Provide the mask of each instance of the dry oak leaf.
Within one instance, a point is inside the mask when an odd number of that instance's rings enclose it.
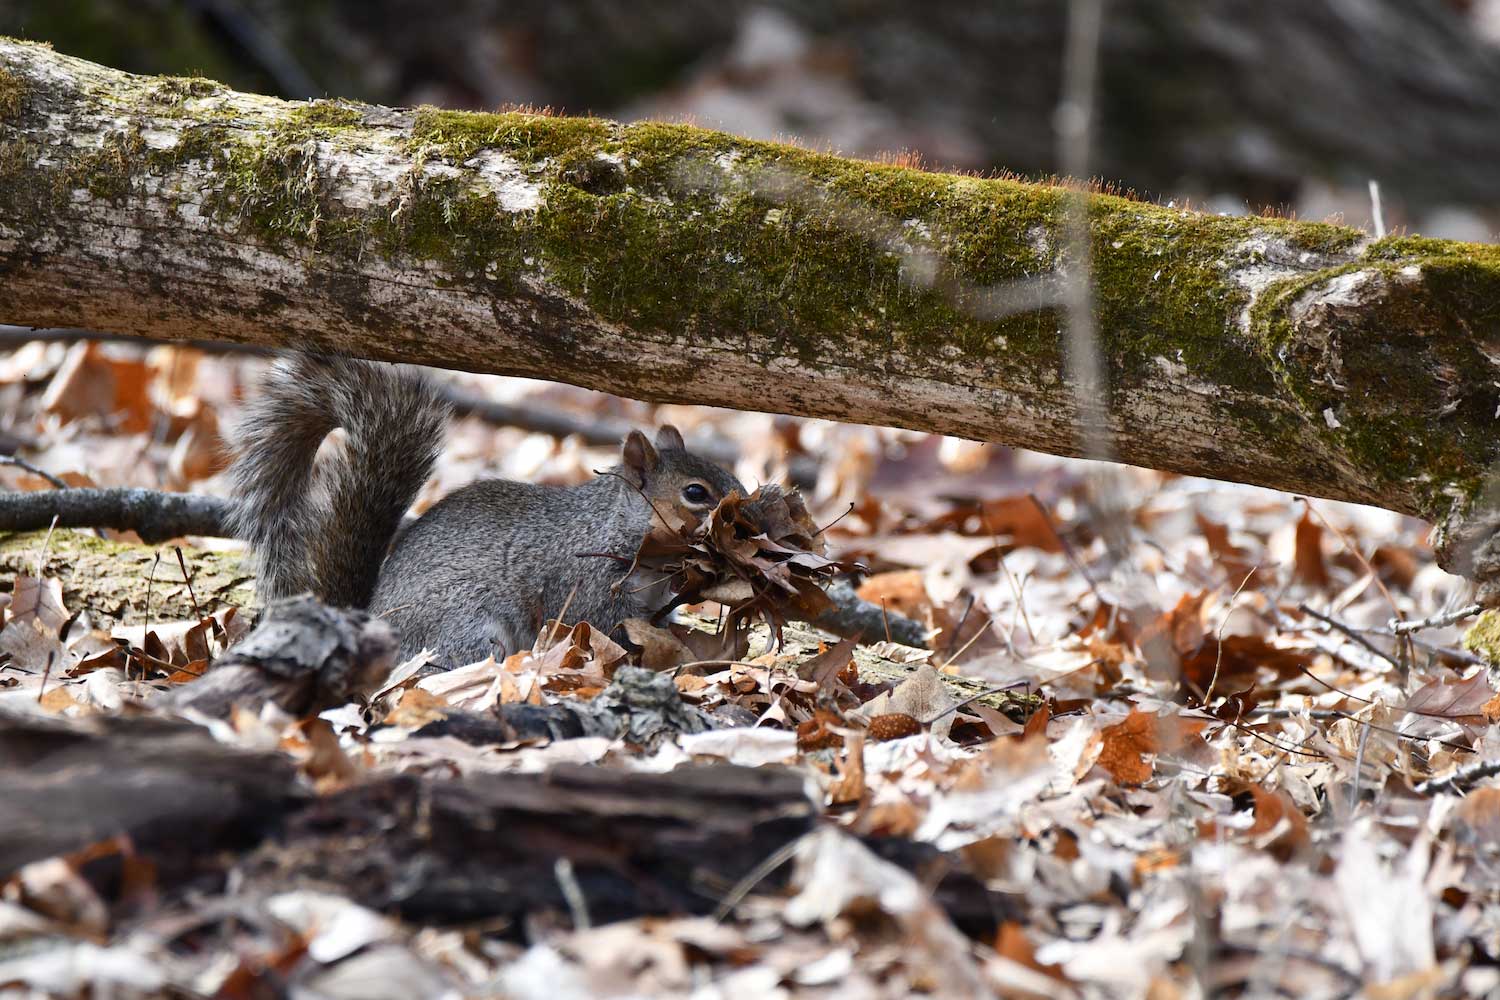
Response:
[[[1482,727],[1489,721],[1488,708],[1496,697],[1496,692],[1489,686],[1487,672],[1481,669],[1469,678],[1454,682],[1433,681],[1413,692],[1403,707],[1405,711],[1432,718],[1449,719],[1462,724]]]
[[[1103,744],[1097,763],[1106,770],[1121,784],[1142,784],[1152,776],[1154,766],[1146,760],[1147,755],[1153,756],[1161,751],[1156,735],[1156,719],[1154,715],[1134,709],[1121,723],[1104,728],[1101,732]]]

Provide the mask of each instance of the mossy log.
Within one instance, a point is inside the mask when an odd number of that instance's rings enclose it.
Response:
[[[386,108],[337,102],[290,103],[232,91],[204,79],[131,77],[30,44],[0,39],[0,322],[339,351],[366,357],[556,379],[649,400],[703,403],[915,428],[1072,455],[1082,451],[1057,310],[1046,298],[1070,273],[1061,227],[1072,196],[1064,187],[931,173],[747,140],[684,125]],[[1466,520],[1500,451],[1500,365],[1491,346],[1500,332],[1500,248],[1415,238],[1373,240],[1353,228],[1280,219],[1219,217],[1104,195],[1086,197],[1112,448],[1122,461],[1377,505],[1431,519],[1466,543],[1488,531],[1487,519]],[[1448,546],[1446,564],[1485,576],[1469,545]]]

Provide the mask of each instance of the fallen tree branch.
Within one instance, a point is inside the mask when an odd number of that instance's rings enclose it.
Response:
[[[101,328],[154,337],[219,339],[560,380],[649,400],[691,402],[917,428],[1070,455],[1082,450],[1055,309],[1045,291],[1066,277],[1062,189],[864,163],[677,125],[274,101],[202,81],[131,77],[30,44],[0,40],[0,272],[0,322]],[[1474,557],[1495,521],[1472,507],[1500,453],[1500,363],[1487,349],[1500,287],[1500,249],[1418,238],[1375,240],[1346,227],[1279,219],[1218,217],[1095,194],[1087,211],[1111,443],[1120,461],[1384,506],[1439,523],[1443,564],[1484,578],[1500,573],[1500,558]]]
[[[122,531],[135,531],[145,542],[153,544],[184,536],[226,537],[227,501],[208,495],[175,493],[133,488],[69,488],[28,492],[0,492],[0,531],[20,532],[44,529],[56,519],[58,528],[106,528]]]

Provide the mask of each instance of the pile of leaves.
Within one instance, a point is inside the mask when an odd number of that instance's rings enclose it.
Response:
[[[858,564],[831,559],[826,554],[826,546],[800,494],[769,483],[743,497],[732,491],[700,523],[662,511],[643,539],[626,582],[632,584],[641,577],[666,580],[667,599],[650,622],[659,626],[675,608],[712,601],[725,607],[721,632],[740,633],[757,620],[768,626],[779,642],[788,619],[814,621],[832,606],[824,588],[838,575],[862,571]]]

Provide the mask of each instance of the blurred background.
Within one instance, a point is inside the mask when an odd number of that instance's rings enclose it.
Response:
[[[1057,171],[1052,117],[1058,101],[1068,4],[1051,0],[927,0],[508,0],[9,0],[0,6],[0,33],[50,41],[61,51],[139,73],[200,73],[242,89],[295,98],[334,96],[387,104],[486,109],[520,103],[612,117],[684,119],[752,137],[791,139],[858,157],[912,151],[931,166],[1042,177]],[[1276,211],[1370,223],[1369,180],[1380,182],[1388,225],[1434,236],[1486,241],[1495,233],[1500,136],[1500,0],[1112,0],[1102,36],[1095,175],[1149,198],[1184,200],[1219,212]]]

